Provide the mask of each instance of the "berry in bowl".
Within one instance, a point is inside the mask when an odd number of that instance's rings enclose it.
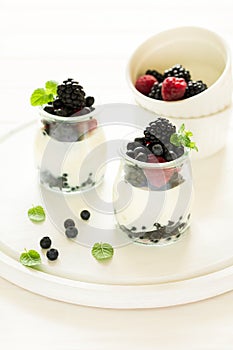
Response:
[[[103,166],[99,171],[100,165],[104,164],[106,155],[104,130],[98,124],[98,107],[94,106],[95,99],[91,96],[87,96],[82,86],[76,81],[70,78],[59,84],[54,81],[49,81],[45,84],[45,88],[36,89],[31,96],[31,104],[34,106],[39,106],[40,126],[35,139],[35,152],[36,164],[39,171],[39,175],[40,183],[51,190],[67,193],[73,193],[89,189],[97,185],[103,180],[104,172]]]
[[[191,139],[192,133],[185,130],[184,124],[177,131],[175,126],[168,120],[164,118],[158,118],[150,123],[144,130],[144,135],[139,135],[131,141],[127,141],[123,146],[121,150],[121,161],[117,176],[114,184],[113,195],[113,202],[115,215],[118,227],[125,232],[132,241],[147,245],[165,245],[176,241],[183,236],[190,224],[192,197],[193,190],[192,181],[192,172],[189,157],[189,151],[192,149],[197,150],[197,146]]]
[[[186,127],[194,132],[200,151],[196,158],[202,158],[212,155],[224,147],[226,141],[232,109],[232,88],[231,55],[228,46],[223,38],[217,34],[204,28],[194,27],[178,27],[157,34],[147,40],[138,47],[130,58],[127,69],[127,79],[131,90],[138,104],[160,116],[166,117],[172,120],[178,127],[185,123]]]

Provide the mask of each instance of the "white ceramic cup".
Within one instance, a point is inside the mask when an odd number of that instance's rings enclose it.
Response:
[[[196,27],[178,27],[157,34],[147,40],[139,46],[130,58],[127,68],[127,80],[137,103],[143,107],[153,112],[157,115],[173,119],[176,124],[183,123],[195,132],[195,140],[199,146],[199,150],[198,158],[202,158],[215,153],[223,147],[225,143],[229,120],[231,115],[232,93],[231,55],[228,46],[223,38],[217,34],[204,28]],[[147,69],[157,69],[160,73],[176,64],[180,64],[190,71],[192,80],[201,80],[207,84],[208,89],[197,95],[183,100],[169,102],[152,99],[140,93],[135,87],[136,79],[141,75],[145,74]],[[206,138],[211,139],[211,142],[206,142]],[[201,130],[205,127],[205,133]],[[218,136],[218,127],[220,127]]]

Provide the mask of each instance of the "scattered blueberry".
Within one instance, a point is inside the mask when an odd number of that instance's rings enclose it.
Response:
[[[81,218],[84,220],[88,220],[90,217],[90,212],[87,210],[83,210],[80,214]]]
[[[46,254],[47,258],[52,261],[56,260],[58,257],[59,253],[57,249],[51,248],[53,249],[48,250]]]
[[[66,219],[64,223],[64,227],[67,228],[71,226],[71,227],[75,226],[75,224],[74,220],[70,219]]]
[[[70,226],[66,228],[65,233],[68,238],[75,238],[77,236],[78,232],[77,228],[73,226]]]
[[[40,241],[40,245],[42,249],[49,249],[52,243],[51,239],[47,236],[45,237],[43,237]]]

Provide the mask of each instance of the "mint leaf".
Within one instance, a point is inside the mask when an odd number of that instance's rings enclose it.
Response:
[[[35,223],[42,222],[44,221],[46,216],[44,210],[42,206],[35,206],[37,207],[33,207],[28,210],[28,216],[31,221]]]
[[[174,145],[178,147],[181,146],[198,151],[198,149],[195,143],[189,138],[193,136],[193,133],[190,131],[185,130],[185,127],[184,122],[179,129],[177,133],[172,134],[170,138],[170,142]]]
[[[41,263],[41,259],[40,255],[37,251],[33,250],[28,250],[30,251],[25,250],[25,252],[20,255],[20,261],[22,265],[30,267],[38,265],[42,264]]]
[[[179,134],[182,134],[184,132],[185,128],[185,124],[183,122],[178,131]]]
[[[56,95],[57,93],[57,89],[58,83],[56,81],[50,80],[52,81],[47,81],[45,85],[46,89],[46,92],[49,94]]]
[[[181,146],[181,142],[180,142],[178,134],[174,133],[175,134],[172,134],[170,138],[170,142],[174,145],[178,147]]]
[[[45,89],[43,88],[39,88],[35,90],[34,91],[31,96],[30,99],[31,105],[34,106],[41,106],[50,102],[54,101],[55,97],[57,94],[57,87],[58,83],[54,81],[50,80],[52,81],[47,81],[45,85]]]
[[[41,88],[37,89],[32,93],[30,100],[32,106],[39,106],[47,103],[51,101],[48,100],[48,95],[46,93],[45,89]]]
[[[92,248],[92,254],[95,259],[99,261],[107,260],[108,259],[112,258],[113,254],[114,254],[114,250],[112,246],[110,244],[106,243],[95,243],[93,247]]]

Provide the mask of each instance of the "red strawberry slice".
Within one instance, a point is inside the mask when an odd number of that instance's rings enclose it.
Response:
[[[176,169],[171,168],[167,168],[163,169],[155,168],[151,169],[147,168],[148,169],[144,169],[144,172],[146,177],[150,184],[154,186],[159,188],[165,185],[176,171]],[[148,154],[148,163],[164,163],[167,161],[162,157],[157,157],[152,154]]]
[[[187,85],[186,81],[183,78],[169,77],[163,80],[162,87],[161,91],[163,100],[168,101],[174,101],[182,99],[185,93]]]
[[[140,92],[145,95],[148,95],[150,92],[152,87],[157,80],[154,76],[150,75],[141,75],[137,80],[135,84],[136,89]]]

